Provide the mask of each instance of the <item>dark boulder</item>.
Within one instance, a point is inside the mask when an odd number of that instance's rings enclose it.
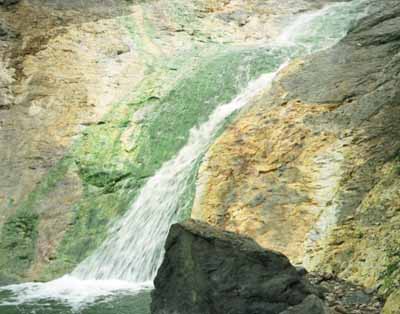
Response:
[[[313,289],[284,255],[261,248],[254,240],[215,228],[207,224],[192,220],[179,224],[172,225],[166,244],[166,255],[155,280],[155,289],[152,294],[152,314],[158,314],[171,313],[184,314],[278,314],[293,306],[299,305],[314,293]],[[311,313],[324,313],[323,302],[315,296],[311,306],[314,310],[319,303],[320,308]]]

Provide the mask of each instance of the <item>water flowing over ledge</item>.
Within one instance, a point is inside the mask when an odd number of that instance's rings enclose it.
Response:
[[[163,255],[163,246],[170,227],[178,218],[178,203],[185,190],[186,184],[190,177],[193,166],[206,150],[227,117],[244,106],[271,83],[277,72],[262,75],[262,76],[249,84],[245,90],[231,102],[220,106],[210,115],[209,120],[198,127],[192,128],[187,145],[183,147],[176,157],[163,165],[161,169],[147,182],[130,209],[111,229],[109,237],[96,252],[80,264],[71,274],[47,283],[29,283],[5,287],[18,295],[18,299],[3,304],[16,304],[27,303],[48,298],[55,299],[66,302],[77,308],[84,304],[91,303],[99,297],[116,293],[138,293],[144,290],[152,288],[152,281],[162,261]]]
[[[115,279],[138,283],[149,281],[153,279],[162,261],[163,253],[163,247],[169,228],[177,219],[179,208],[179,202],[184,193],[194,165],[198,159],[205,151],[226,118],[234,112],[244,106],[270,83],[275,76],[275,73],[263,75],[255,81],[251,82],[244,92],[229,103],[218,107],[211,115],[208,121],[191,130],[188,142],[181,150],[175,158],[164,164],[160,170],[146,183],[133,205],[112,229],[109,237],[94,254],[84,261],[73,271],[72,276],[82,279],[98,279],[102,280]]]

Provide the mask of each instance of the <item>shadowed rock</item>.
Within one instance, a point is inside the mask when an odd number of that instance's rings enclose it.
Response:
[[[155,280],[155,289],[152,294],[152,313],[157,314],[169,313],[214,314],[244,314],[249,313],[278,314],[293,306],[297,306],[306,300],[305,304],[301,305],[296,313],[308,313],[307,309],[313,309],[312,313],[324,313],[323,302],[316,297],[308,298],[313,295],[313,288],[306,282],[295,268],[284,255],[273,251],[268,251],[260,247],[254,240],[229,232],[223,231],[201,222],[190,220],[184,223],[172,225],[166,245],[166,254],[162,265]],[[286,313],[295,313],[291,311]]]
[[[20,1],[18,0],[0,0],[0,5],[8,6],[14,4],[18,3]]]

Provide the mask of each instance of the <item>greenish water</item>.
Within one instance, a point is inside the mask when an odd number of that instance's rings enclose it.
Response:
[[[150,305],[150,292],[143,292],[136,295],[121,295],[103,298],[98,300],[94,303],[86,306],[83,308],[73,308],[69,305],[53,300],[45,300],[37,301],[34,303],[27,303],[16,305],[0,305],[0,314],[150,314],[149,303]],[[0,300],[5,299],[9,300],[12,296],[12,292],[0,292]]]

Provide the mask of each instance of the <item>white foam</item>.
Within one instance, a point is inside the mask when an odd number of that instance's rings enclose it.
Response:
[[[15,305],[45,300],[56,300],[67,304],[74,309],[78,309],[85,305],[92,303],[100,298],[127,293],[132,295],[141,291],[152,288],[152,282],[161,263],[164,254],[163,247],[170,225],[176,221],[178,216],[179,202],[184,192],[194,164],[207,148],[227,117],[247,104],[254,97],[266,88],[274,78],[277,72],[263,75],[256,80],[251,82],[243,92],[229,103],[217,107],[206,122],[191,130],[188,142],[173,159],[165,163],[155,175],[149,179],[128,211],[111,229],[108,238],[95,252],[79,265],[71,274],[46,283],[28,283],[3,287],[0,290],[8,290],[16,295],[0,305]]]
[[[170,226],[178,219],[181,199],[186,191],[187,183],[191,176],[194,165],[206,150],[227,117],[237,110],[248,104],[250,100],[261,91],[265,89],[274,78],[275,73],[269,73],[262,76],[250,83],[242,93],[229,103],[217,107],[206,122],[192,129],[187,143],[172,160],[166,162],[156,174],[147,181],[132,206],[110,231],[108,238],[96,251],[76,268],[72,274],[80,279],[116,279],[134,282],[141,282],[150,281],[154,278],[163,258],[163,248]]]
[[[1,305],[14,305],[34,303],[38,301],[55,300],[69,305],[74,309],[78,309],[85,305],[89,304],[100,298],[116,295],[127,294],[133,295],[143,291],[152,289],[153,285],[152,282],[144,282],[139,284],[120,280],[84,280],[68,275],[46,283],[27,283],[7,286],[0,289],[12,292],[16,296],[10,298],[6,301],[1,303]]]

